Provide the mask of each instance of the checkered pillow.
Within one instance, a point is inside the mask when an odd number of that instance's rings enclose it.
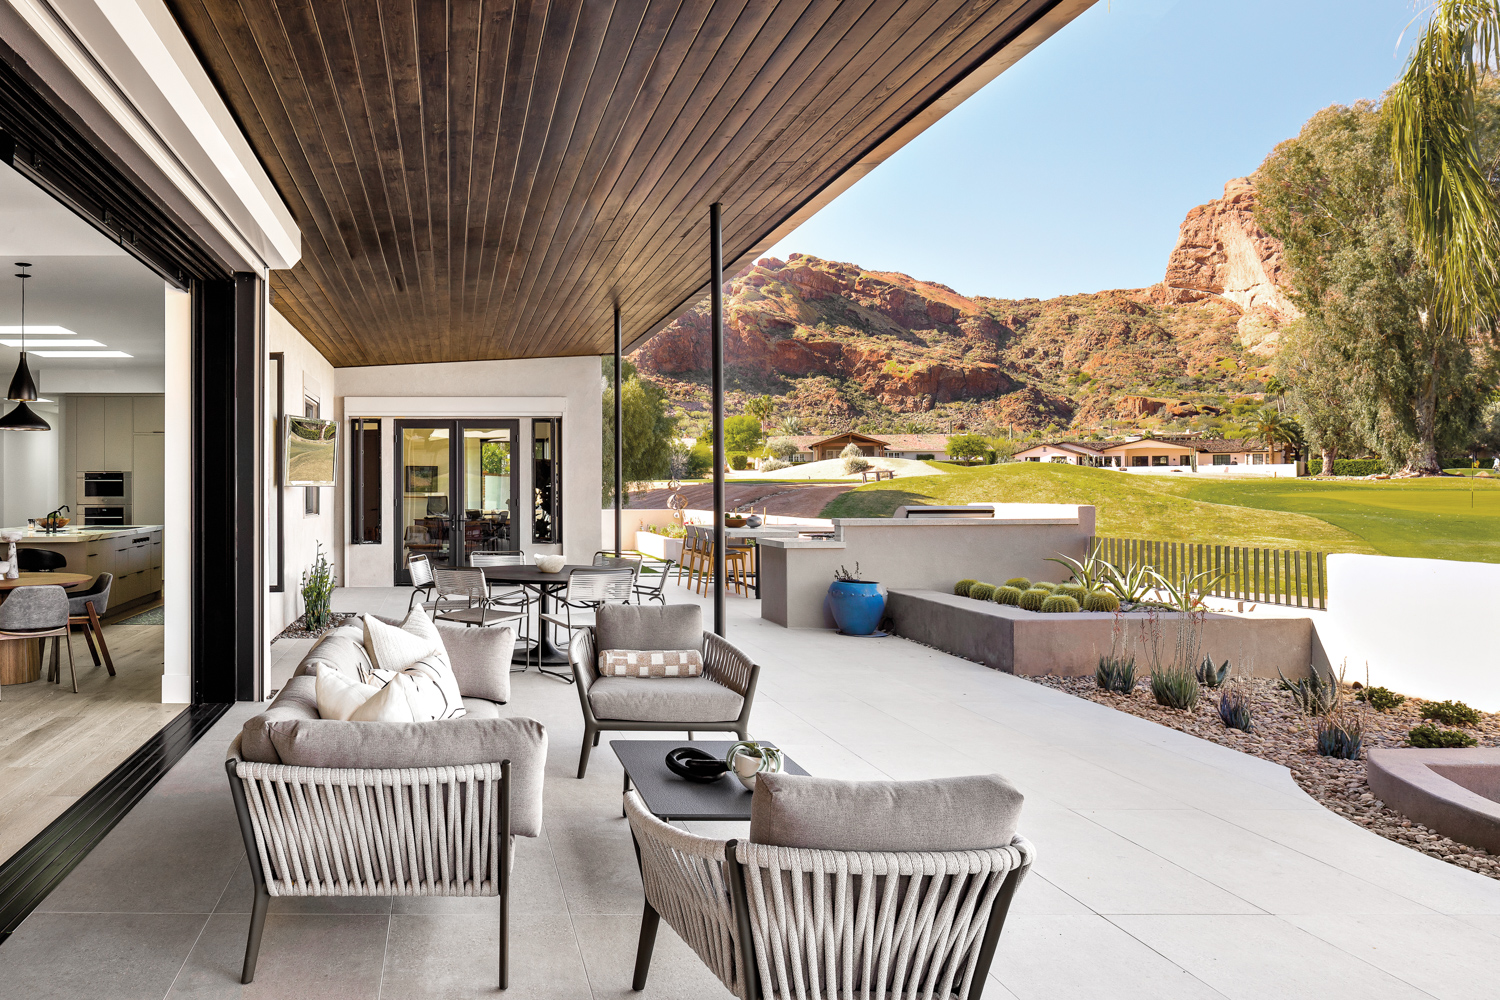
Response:
[[[634,650],[603,650],[598,655],[598,672],[601,676],[656,677],[696,677],[701,675],[703,668],[701,653],[697,650],[670,651]]]

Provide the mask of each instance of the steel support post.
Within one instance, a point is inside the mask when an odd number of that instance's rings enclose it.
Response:
[[[724,523],[725,515],[725,474],[726,460],[724,440],[724,339],[722,235],[721,204],[715,203],[710,206],[712,391],[711,410],[713,454],[713,478],[714,631],[721,636],[726,634],[726,594],[725,579],[726,561]]]
[[[623,440],[622,411],[622,327],[620,310],[617,305],[614,310],[613,400],[614,492],[614,524],[615,553],[618,557],[622,552]]]

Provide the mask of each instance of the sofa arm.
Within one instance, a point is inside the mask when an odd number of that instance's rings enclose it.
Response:
[[[579,629],[569,643],[569,658],[580,693],[584,695],[598,677],[597,668],[597,656],[593,627]]]
[[[705,631],[703,640],[704,672],[709,679],[734,691],[742,697],[748,699],[753,695],[758,669],[744,652],[714,632]]]
[[[516,633],[508,626],[471,627],[447,622],[437,622],[436,626],[449,656],[461,695],[501,703],[508,703],[510,695],[510,671]]]

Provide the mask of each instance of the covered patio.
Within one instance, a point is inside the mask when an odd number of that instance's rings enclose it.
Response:
[[[778,627],[759,618],[758,601],[730,601],[730,634],[762,667],[754,727],[817,776],[908,779],[999,771],[1025,791],[1021,831],[1038,845],[1038,863],[1017,894],[986,989],[986,997],[1298,998],[1477,998],[1491,995],[1500,930],[1500,884],[1400,847],[1335,816],[1306,796],[1280,767],[898,638],[866,639]],[[258,976],[250,987],[238,984],[250,900],[249,873],[222,768],[223,747],[259,705],[241,702],[221,721],[0,948],[0,980],[7,995],[44,998],[201,996],[444,997],[494,995],[493,960],[498,926],[494,899],[277,899],[272,902]],[[512,996],[557,998],[633,996],[630,986],[643,897],[628,828],[620,813],[621,770],[607,742],[646,734],[606,734],[586,780],[573,777],[582,722],[574,688],[533,672],[516,676],[508,713],[540,719],[550,731],[543,837],[518,839],[512,917]],[[670,930],[662,930],[645,996],[693,999],[730,995]],[[407,590],[370,588],[337,591],[336,609],[391,614],[405,610]],[[284,683],[309,643],[284,640],[273,645],[273,687]],[[744,829],[703,823],[687,825],[710,836],[743,835]],[[673,604],[701,600],[682,588],[668,587]]]

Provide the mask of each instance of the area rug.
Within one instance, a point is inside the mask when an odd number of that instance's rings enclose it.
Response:
[[[127,625],[164,625],[164,607],[160,607],[150,609],[116,624]]]

